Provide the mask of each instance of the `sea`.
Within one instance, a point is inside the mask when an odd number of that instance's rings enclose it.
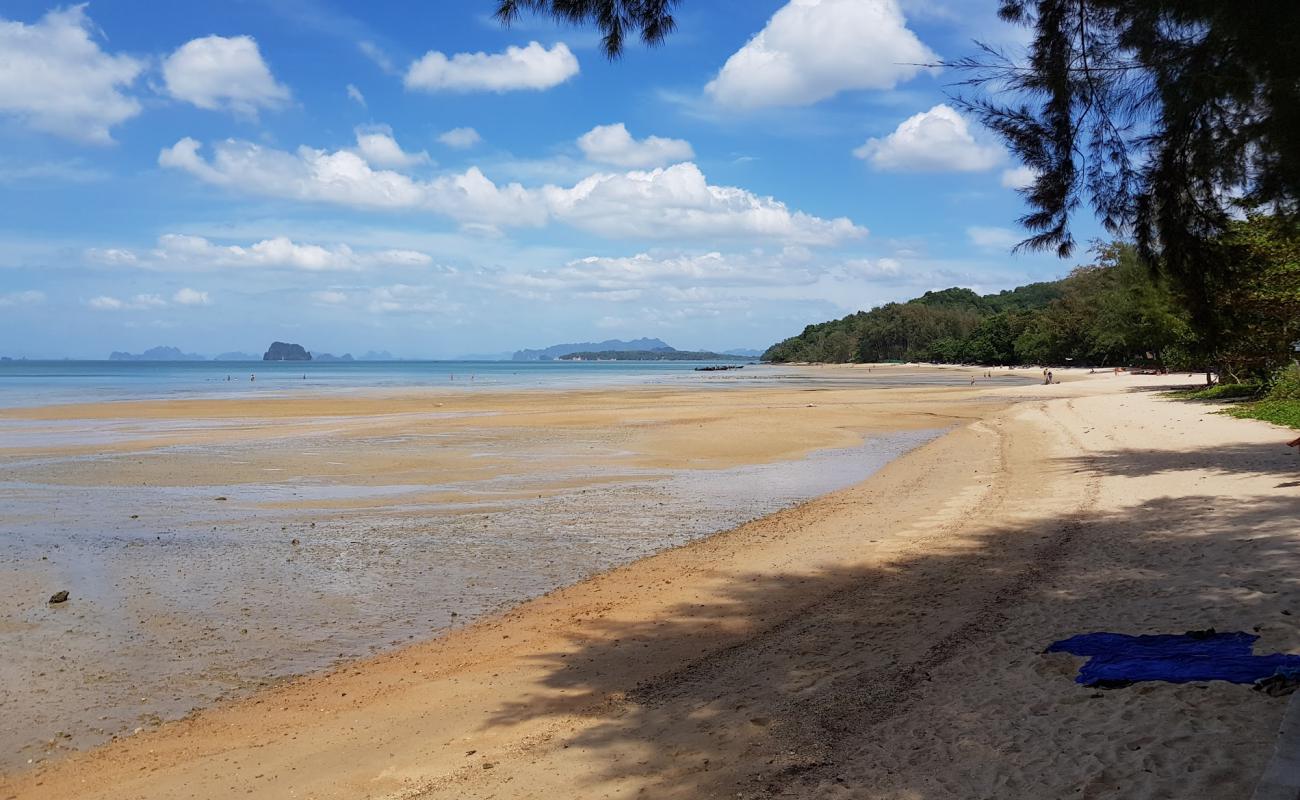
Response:
[[[665,361],[431,361],[275,362],[51,360],[0,360],[0,407],[38,406],[52,404],[190,398],[194,399],[430,388],[445,390],[601,388],[622,385],[681,387],[751,386],[776,383],[830,386],[876,386],[965,385],[970,379],[958,372],[862,373],[852,376],[743,361],[729,362],[744,369],[705,372],[697,369],[717,362]],[[1014,383],[1020,380],[1005,375],[1004,381]]]

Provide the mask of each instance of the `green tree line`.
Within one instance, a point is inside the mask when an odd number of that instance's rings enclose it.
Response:
[[[1094,264],[1077,267],[1066,278],[981,297],[968,289],[952,288],[814,325],[768,349],[762,358],[776,362],[811,361],[822,362],[921,361],[991,365],[1145,366],[1176,369],[1214,369],[1237,382],[1265,376],[1290,361],[1290,344],[1300,337],[1300,238],[1294,225],[1268,216],[1233,222],[1216,246],[1224,266],[1209,285],[1197,285],[1195,291],[1208,294],[1210,313],[1191,314],[1185,287],[1168,282],[1159,271],[1140,260],[1134,245],[1117,242],[1096,247]]]

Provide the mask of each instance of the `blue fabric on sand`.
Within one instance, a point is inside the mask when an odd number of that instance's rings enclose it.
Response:
[[[1300,655],[1276,654],[1258,656],[1253,654],[1253,644],[1259,637],[1242,632],[1136,635],[1099,632],[1074,636],[1051,644],[1047,652],[1065,652],[1090,658],[1081,669],[1075,681],[1084,685],[1121,684],[1142,681],[1161,681],[1179,683],[1198,681],[1221,680],[1237,683],[1253,683],[1283,670],[1300,670]]]

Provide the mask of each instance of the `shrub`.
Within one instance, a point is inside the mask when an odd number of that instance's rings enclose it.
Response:
[[[1268,394],[1269,399],[1276,400],[1300,400],[1300,366],[1293,364],[1280,370],[1273,376]]]

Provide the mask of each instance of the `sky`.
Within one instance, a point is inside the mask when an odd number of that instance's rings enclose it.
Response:
[[[507,29],[492,18],[493,0],[410,2],[305,0],[146,3],[106,0],[76,6],[9,0],[0,7],[0,356],[96,358],[165,344],[208,355],[226,351],[260,352],[277,338],[334,353],[387,350],[400,357],[450,358],[565,342],[653,336],[681,349],[764,348],[814,323],[952,285],[988,292],[1063,276],[1075,264],[1048,254],[1011,254],[1025,206],[1016,189],[1030,179],[993,136],[954,104],[957,75],[925,65],[973,53],[975,39],[1016,50],[1027,34],[997,20],[990,0],[682,0],[677,31],[658,49],[631,42],[621,61],[606,60],[596,31],[525,16]],[[1092,220],[1080,219],[1074,233],[1081,242],[1100,234]]]

